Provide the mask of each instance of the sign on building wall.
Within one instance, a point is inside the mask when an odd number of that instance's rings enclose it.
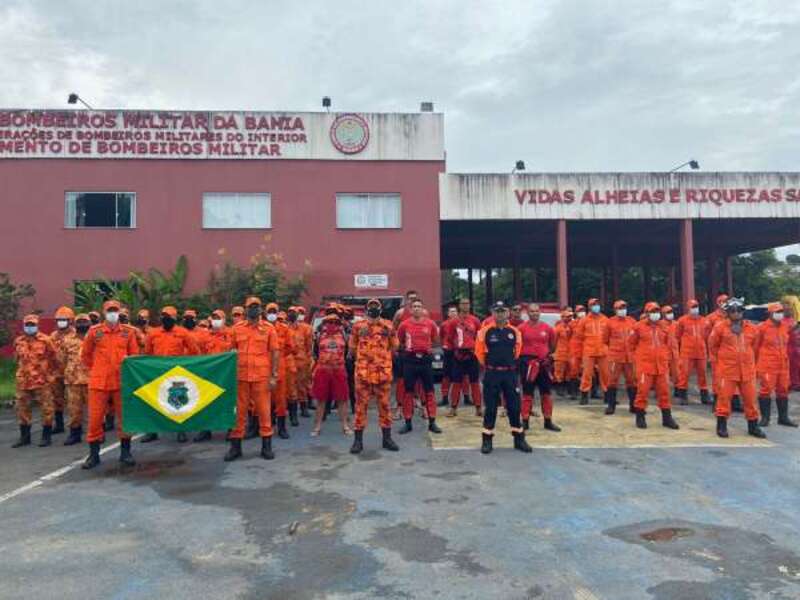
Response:
[[[66,111],[0,110],[0,158],[179,159],[227,159],[408,160],[444,160],[443,116],[435,113],[335,113],[102,111],[74,110]]]
[[[760,172],[731,172],[727,173],[625,173],[505,174],[440,174],[440,219],[445,220],[542,219],[546,220],[623,219],[742,218],[800,218],[800,173]]]
[[[354,277],[354,285],[356,289],[388,289],[389,285],[389,278],[388,274],[356,274]]]

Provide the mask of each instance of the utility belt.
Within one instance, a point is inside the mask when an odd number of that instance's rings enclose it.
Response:
[[[454,359],[460,361],[467,361],[472,360],[475,356],[474,349],[459,349],[454,351]]]
[[[415,352],[407,351],[403,353],[403,360],[407,360],[413,362],[423,363],[432,361],[432,355],[427,352]]]

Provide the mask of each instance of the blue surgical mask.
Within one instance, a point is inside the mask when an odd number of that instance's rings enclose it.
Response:
[[[591,311],[593,314],[597,314],[600,313],[601,310],[601,306],[597,304],[596,304],[591,307]]]
[[[35,325],[24,325],[23,329],[25,334],[31,336],[35,335],[38,331],[38,327]]]
[[[619,317],[626,317],[627,315],[627,310],[625,309],[617,309],[616,311],[616,315]]]

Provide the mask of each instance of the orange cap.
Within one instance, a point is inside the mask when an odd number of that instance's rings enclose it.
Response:
[[[231,315],[234,316],[243,316],[245,312],[244,308],[241,306],[235,306],[232,308]]]
[[[652,312],[659,312],[660,308],[658,304],[656,302],[650,301],[645,304],[645,306],[644,310],[649,313]]]
[[[245,306],[249,306],[255,304],[259,306],[263,305],[262,304],[261,300],[257,297],[253,296],[251,296],[247,298],[245,302]]]
[[[777,302],[772,302],[767,305],[767,311],[771,314],[776,312],[780,312],[784,310],[782,304]]]
[[[265,311],[266,310],[267,312],[274,311],[272,310],[277,311],[279,310],[279,306],[276,302],[271,302],[266,305]]]
[[[88,321],[90,319],[89,318],[88,314],[84,313],[78,313],[75,317],[75,321],[84,320]]]
[[[192,317],[196,318],[197,316],[197,312],[193,309],[187,309],[183,312],[183,316],[184,318],[188,317]]]
[[[627,304],[623,299],[622,301],[621,299],[614,302],[613,307],[615,310],[620,309],[627,308]]]
[[[687,308],[695,308],[699,307],[699,302],[695,299],[690,299],[687,303]]]
[[[165,314],[175,319],[177,318],[177,309],[173,306],[164,306],[161,310],[161,315],[165,315]]]
[[[35,314],[29,314],[24,317],[23,322],[25,324],[29,323],[38,324],[39,322],[39,316]]]
[[[61,306],[56,310],[55,315],[55,319],[74,319],[74,314],[73,310],[69,307],[65,306]]]
[[[107,300],[103,305],[103,312],[108,311],[112,309],[116,309],[118,312],[121,308],[121,306],[119,302],[115,300]]]

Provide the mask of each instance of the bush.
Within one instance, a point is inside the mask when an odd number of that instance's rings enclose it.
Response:
[[[7,273],[0,273],[0,346],[4,346],[10,342],[13,335],[11,327],[12,323],[20,317],[19,312],[22,300],[26,298],[31,298],[36,295],[34,288],[29,284],[14,284]]]

